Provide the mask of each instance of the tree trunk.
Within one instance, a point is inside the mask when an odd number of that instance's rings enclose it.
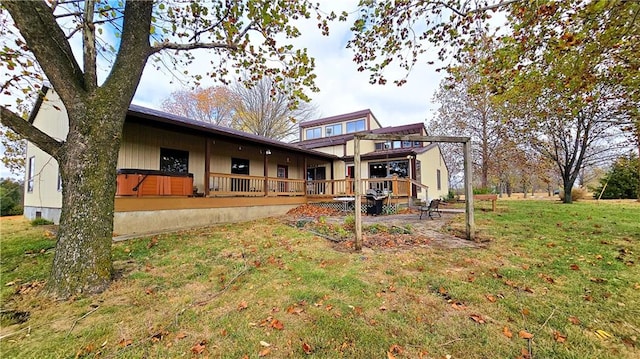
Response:
[[[564,195],[563,203],[570,204],[572,203],[572,191],[573,185],[575,181],[571,181],[568,179],[563,179],[563,183]]]
[[[114,199],[116,188],[116,168],[121,135],[126,111],[114,111],[110,101],[103,101],[102,107],[99,103],[81,104],[69,112],[70,128],[66,143],[74,146],[66,145],[59,162],[63,185],[63,198],[61,218],[49,288],[53,295],[59,298],[64,298],[83,293],[97,293],[106,289],[110,282],[112,274],[111,252],[114,208]]]

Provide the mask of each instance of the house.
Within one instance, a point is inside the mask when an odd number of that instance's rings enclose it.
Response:
[[[395,176],[410,187],[398,189],[400,194],[413,198],[421,199],[446,197],[448,190],[448,171],[438,144],[429,143],[395,140],[397,141],[364,141],[361,145],[361,169],[360,177],[370,184],[364,188],[373,188],[394,193],[392,180]],[[355,175],[354,156],[354,134],[359,133],[427,136],[426,130],[423,124],[419,123],[383,128],[369,109],[300,123],[300,135],[301,141],[297,143],[301,148],[319,151],[339,158],[333,162],[331,177],[335,180],[353,179]],[[324,179],[327,175],[324,168],[307,168],[307,181]]]
[[[383,128],[369,110],[357,113],[301,123],[301,142],[291,144],[138,106],[131,104],[125,121],[121,146],[118,157],[117,190],[115,200],[114,233],[121,234],[167,230],[260,218],[282,214],[299,205],[314,202],[332,202],[335,197],[353,195],[353,133],[363,131],[378,133],[425,133],[422,124]],[[398,144],[393,143],[370,143],[367,151],[363,151],[363,187],[388,191],[396,203],[404,203],[420,194],[436,197],[447,193],[447,173],[438,146],[431,144]],[[56,160],[29,142],[27,149],[27,167],[24,204],[25,216],[30,219],[41,217],[59,222],[63,187]],[[61,101],[53,89],[45,89],[44,94],[37,102],[29,120],[35,126],[56,139],[64,139],[68,130],[67,114]],[[320,128],[320,134],[316,137],[316,128]]]

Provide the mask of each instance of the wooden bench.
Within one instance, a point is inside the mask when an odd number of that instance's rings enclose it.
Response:
[[[492,203],[492,211],[496,211],[497,194],[482,194],[478,195],[474,195],[474,201],[491,201]]]
[[[430,202],[428,206],[421,206],[420,209],[420,217],[419,217],[421,220],[423,213],[425,213],[426,212],[429,218],[433,219],[433,215],[436,214],[441,218],[441,214],[439,210],[440,201],[439,199],[435,199]]]

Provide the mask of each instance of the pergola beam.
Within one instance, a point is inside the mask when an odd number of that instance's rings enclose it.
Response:
[[[362,246],[362,216],[361,212],[362,198],[362,190],[360,182],[361,174],[361,167],[360,144],[360,140],[375,140],[427,142],[454,143],[462,143],[464,151],[464,171],[466,228],[466,238],[473,241],[475,237],[475,231],[473,199],[473,194],[471,182],[472,174],[471,145],[470,137],[440,136],[400,135],[395,134],[354,134],[354,158],[355,184],[355,229],[356,233],[355,250],[361,250]]]

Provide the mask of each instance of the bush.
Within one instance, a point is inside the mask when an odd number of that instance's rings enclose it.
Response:
[[[627,157],[625,156],[618,158],[609,171],[600,181],[600,185],[592,189],[594,198],[598,199],[602,191],[602,199],[633,199],[637,198],[640,185],[640,176],[639,172],[640,160],[633,154]]]
[[[0,184],[0,215],[5,216],[19,215],[23,213],[22,202],[23,187],[21,183],[10,179],[1,179]]]
[[[44,218],[36,218],[30,222],[32,226],[47,225],[55,224],[53,222]]]
[[[582,187],[578,187],[580,188],[573,188],[571,192],[571,195],[572,201],[578,201],[584,199],[588,197],[588,190]],[[564,201],[565,195],[565,194],[564,190],[563,190],[559,192],[559,196],[560,200]]]

